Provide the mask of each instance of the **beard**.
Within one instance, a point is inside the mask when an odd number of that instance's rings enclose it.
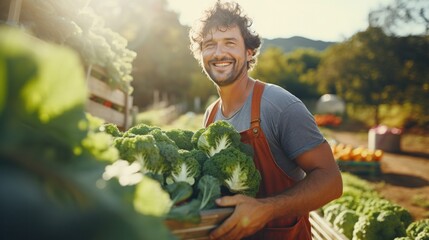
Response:
[[[232,70],[231,70],[227,73],[224,74],[226,75],[219,76],[219,74],[214,71],[209,67],[204,67],[204,70],[209,79],[211,79],[216,85],[220,87],[229,85],[235,82],[242,73],[247,70],[246,65],[247,64],[243,64],[239,69],[236,69],[236,61],[233,62]]]

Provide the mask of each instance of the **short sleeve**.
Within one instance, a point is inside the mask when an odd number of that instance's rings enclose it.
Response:
[[[289,159],[295,159],[303,153],[314,148],[324,142],[325,140],[314,120],[313,116],[301,101],[297,101],[290,105],[281,112],[279,122],[279,130],[280,144]]]

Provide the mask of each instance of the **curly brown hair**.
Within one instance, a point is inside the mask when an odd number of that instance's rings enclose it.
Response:
[[[202,43],[204,36],[214,29],[221,31],[233,27],[238,26],[243,37],[246,49],[249,49],[253,51],[252,58],[247,63],[247,69],[249,70],[253,68],[256,63],[256,59],[261,43],[261,37],[250,28],[253,22],[248,16],[244,14],[239,4],[234,2],[226,2],[222,3],[218,0],[214,6],[206,11],[201,19],[190,29],[189,36],[191,43],[190,48],[195,58],[202,64],[200,56],[202,48]]]

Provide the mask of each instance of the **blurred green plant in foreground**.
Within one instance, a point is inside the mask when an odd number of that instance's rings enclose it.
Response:
[[[84,112],[84,105],[87,99],[87,92],[83,69],[78,55],[67,48],[48,44],[15,29],[0,27],[0,102],[0,207],[1,216],[0,229],[2,239],[166,239],[173,238],[160,217],[147,216],[134,211],[132,203],[136,187],[121,187],[117,181],[104,181],[101,177],[106,165],[117,157],[118,153],[112,147],[104,133],[97,133]]]

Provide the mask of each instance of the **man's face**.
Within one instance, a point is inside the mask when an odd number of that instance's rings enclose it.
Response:
[[[214,29],[207,34],[203,39],[201,55],[204,69],[209,78],[219,86],[225,86],[232,83],[247,73],[247,61],[250,60],[251,55],[251,51],[245,48],[244,40],[238,27],[236,26],[231,28],[222,28],[221,31],[217,29]]]

